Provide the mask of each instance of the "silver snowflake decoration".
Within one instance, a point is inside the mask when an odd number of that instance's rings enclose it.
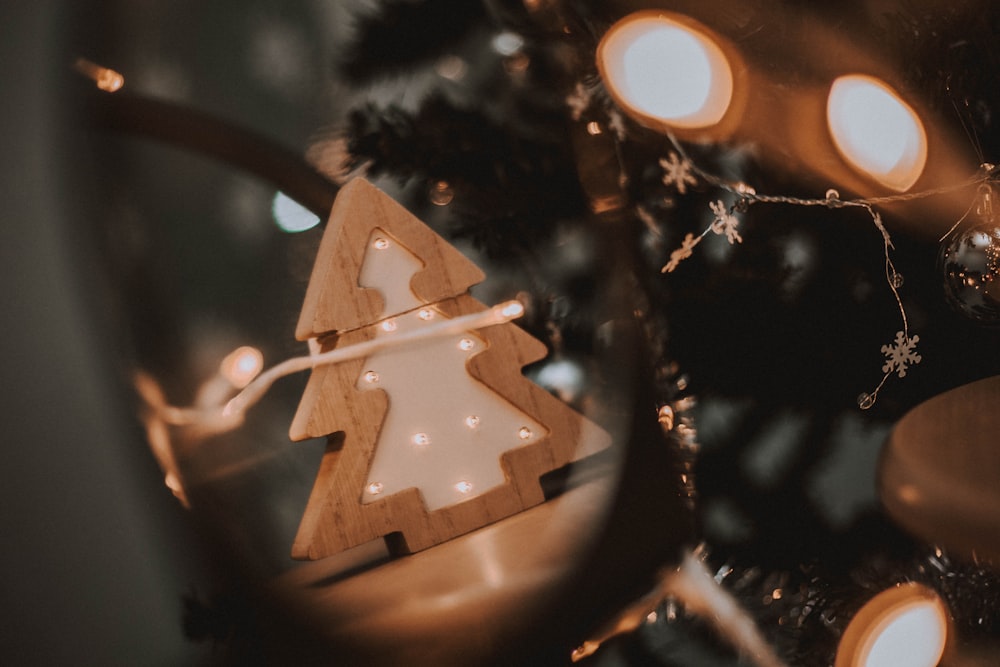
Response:
[[[711,225],[711,230],[716,234],[725,234],[729,244],[742,243],[742,238],[738,232],[739,219],[729,211],[720,199],[715,202],[710,203],[710,207],[715,217]]]
[[[922,359],[920,355],[915,352],[916,345],[919,340],[919,336],[907,337],[903,331],[898,331],[894,343],[881,346],[882,353],[886,355],[886,361],[882,368],[883,372],[888,373],[897,372],[898,377],[902,378],[906,376],[909,364],[919,364]]]
[[[679,194],[685,194],[687,189],[687,185],[696,185],[697,179],[692,173],[692,163],[685,158],[683,160],[676,152],[670,151],[668,158],[660,158],[659,163],[665,172],[662,180],[665,185],[674,185]]]
[[[673,251],[667,264],[661,269],[661,273],[673,272],[678,267],[679,263],[693,254],[693,248],[700,242],[703,237],[688,233],[682,242],[681,247]]]

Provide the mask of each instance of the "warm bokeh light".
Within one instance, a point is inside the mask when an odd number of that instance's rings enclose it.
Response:
[[[251,382],[260,372],[263,367],[263,354],[254,347],[244,346],[235,350],[225,357],[220,365],[220,373],[234,388],[241,389]]]
[[[907,190],[917,181],[923,171],[927,157],[927,138],[922,123],[914,110],[883,82],[867,75],[848,75],[837,78],[830,88],[827,106],[827,119],[833,141],[842,156],[852,167],[869,176],[884,186],[900,192]]]
[[[944,604],[934,591],[922,585],[911,583],[898,586],[878,594],[862,608],[847,627],[838,649],[835,667],[894,667],[904,664],[908,667],[937,667],[943,655],[948,638],[948,615]]]
[[[320,218],[300,204],[279,191],[273,200],[272,211],[275,222],[283,231],[294,233],[309,230],[319,224]]]
[[[112,69],[100,66],[84,58],[78,58],[74,63],[74,68],[82,74],[92,79],[97,87],[101,90],[111,93],[116,92],[124,86],[124,76],[120,73]]]
[[[603,37],[597,51],[597,58],[602,77],[610,93],[625,110],[643,122],[681,129],[705,128],[716,124],[725,116],[733,96],[733,73],[727,58],[717,43],[691,21],[659,12],[638,12],[618,21]]]

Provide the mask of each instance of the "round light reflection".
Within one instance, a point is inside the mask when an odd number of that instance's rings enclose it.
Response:
[[[605,83],[614,98],[626,111],[647,123],[651,120],[674,128],[685,129],[704,128],[716,124],[725,116],[733,96],[733,75],[728,59],[715,41],[688,21],[677,20],[662,13],[637,12],[616,23],[604,36],[597,50],[598,65]]]
[[[907,190],[917,181],[923,171],[927,157],[927,140],[924,128],[916,112],[882,81],[866,75],[846,75],[835,80],[830,89],[827,106],[828,123],[833,142],[846,161],[855,169],[871,177],[884,186],[900,192]]]

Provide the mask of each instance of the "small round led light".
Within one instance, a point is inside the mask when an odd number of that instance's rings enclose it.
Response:
[[[430,444],[431,440],[429,436],[425,433],[421,432],[422,433],[417,433],[412,436],[412,442],[417,445],[424,446]]]
[[[397,324],[395,320],[386,320],[382,322],[381,327],[385,332],[394,332],[397,328]]]
[[[422,309],[418,311],[418,316],[421,320],[428,321],[434,318],[434,312],[430,309]]]
[[[384,485],[380,482],[370,482],[366,487],[366,492],[371,495],[379,495],[384,490]]]
[[[220,372],[233,387],[241,389],[251,382],[259,373],[263,367],[263,354],[257,349],[250,346],[242,346],[232,352],[224,358],[220,365]]]
[[[473,349],[475,343],[471,339],[467,338],[463,338],[459,341],[458,348],[464,351],[469,351]]]
[[[373,384],[378,383],[379,379],[379,375],[375,372],[370,370],[364,373],[363,378],[366,383]]]
[[[509,302],[502,304],[500,311],[501,315],[508,318],[517,318],[524,314],[524,306],[519,300],[514,300]]]
[[[465,418],[465,423],[468,428],[473,429],[478,427],[480,423],[480,418],[475,415],[470,415]]]
[[[718,124],[726,114],[733,99],[734,83],[732,68],[725,53],[708,29],[685,16],[655,10],[632,13],[613,25],[603,37],[597,49],[597,61],[601,76],[610,94],[621,107],[640,122],[656,129],[694,129],[705,128]]]
[[[383,250],[388,248],[390,244],[387,238],[382,237],[377,237],[373,242],[373,247],[379,250]]]
[[[518,437],[522,440],[529,440],[534,435],[531,429],[523,425],[518,431]]]
[[[456,490],[463,494],[467,494],[471,492],[473,488],[472,483],[464,480],[455,484],[454,487]]]
[[[850,166],[888,188],[900,192],[912,187],[922,174],[927,158],[927,136],[918,115],[896,92],[883,82],[871,76],[854,74],[838,77],[831,86],[827,104],[827,118],[830,134],[837,149]]]

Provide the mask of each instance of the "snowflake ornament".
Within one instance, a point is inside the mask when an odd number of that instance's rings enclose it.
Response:
[[[725,234],[729,244],[742,243],[742,238],[738,232],[739,219],[729,211],[720,199],[715,202],[710,203],[710,207],[715,216],[714,220],[711,224],[711,230],[716,234]]]
[[[703,237],[688,233],[682,242],[681,247],[673,251],[667,264],[661,269],[661,273],[673,272],[678,267],[679,263],[693,254],[693,248],[700,242]]]
[[[922,357],[914,351],[920,336],[907,337],[903,331],[897,331],[894,343],[881,346],[881,352],[886,355],[886,361],[881,370],[888,374],[895,371],[900,379],[906,376],[909,365],[921,363]]]
[[[668,158],[660,158],[659,163],[665,172],[662,180],[665,185],[674,185],[678,193],[684,195],[687,190],[687,185],[694,185],[698,182],[696,177],[692,173],[693,164],[688,160],[680,158],[676,152],[670,151]]]

